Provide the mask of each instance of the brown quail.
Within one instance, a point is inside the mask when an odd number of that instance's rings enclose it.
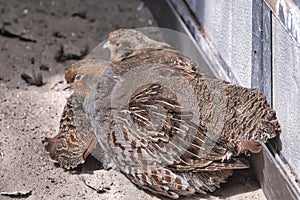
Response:
[[[233,85],[217,79],[207,78],[190,59],[185,57],[165,43],[157,42],[134,30],[121,29],[110,34],[109,39],[111,54],[112,64],[106,65],[99,74],[96,68],[85,69],[80,63],[68,69],[66,75],[66,80],[73,80],[78,78],[73,96],[76,100],[72,105],[81,108],[80,112],[85,114],[83,118],[93,129],[83,129],[89,137],[94,132],[97,137],[103,157],[100,158],[105,167],[113,167],[123,172],[132,182],[141,187],[176,199],[181,195],[189,195],[197,192],[201,193],[212,192],[231,175],[234,169],[249,168],[249,163],[239,155],[260,152],[262,142],[279,134],[280,130],[274,111],[268,106],[265,96],[256,90]],[[82,149],[89,149],[86,144]],[[75,130],[81,128],[77,126]]]
[[[276,136],[280,131],[279,123],[276,118],[275,112],[268,104],[264,95],[256,90],[241,87],[216,79],[206,77],[192,61],[164,43],[157,42],[149,39],[138,31],[121,29],[110,34],[109,41],[113,64],[107,68],[94,86],[93,94],[86,101],[84,108],[89,115],[99,142],[110,159],[105,161],[112,163],[128,176],[130,180],[139,186],[173,198],[198,192],[212,191],[231,174],[231,170],[250,167],[247,162],[239,155],[244,154],[258,153],[261,149],[261,143]],[[187,177],[187,172],[202,177],[206,176],[216,180],[212,185],[209,181],[197,182],[193,176]]]
[[[68,68],[65,75],[66,82],[75,92],[67,98],[67,101],[62,113],[58,133],[54,136],[50,138],[46,137],[43,141],[46,151],[49,152],[50,158],[56,162],[62,167],[66,169],[74,168],[83,163],[88,155],[93,151],[97,143],[97,139],[94,134],[90,123],[82,107],[82,93],[87,92],[88,88],[84,88],[84,86],[80,85],[80,74],[96,73],[94,74],[100,76],[102,72],[108,64],[107,62],[94,60],[82,60],[75,63]]]

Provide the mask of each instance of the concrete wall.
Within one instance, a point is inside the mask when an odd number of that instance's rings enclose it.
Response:
[[[273,16],[272,23],[272,52],[273,74],[273,104],[282,128],[281,141],[282,139],[282,152],[288,162],[298,175],[300,177],[300,48],[296,46],[295,42],[288,34],[279,23],[277,19]]]
[[[187,0],[188,4],[195,14],[204,28],[207,34],[227,64],[231,69],[234,75],[242,86],[249,87],[251,86],[251,67],[252,33],[252,1],[229,0]]]

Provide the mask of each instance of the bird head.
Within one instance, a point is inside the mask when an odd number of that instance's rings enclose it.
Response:
[[[171,48],[169,44],[163,42],[159,42],[151,39],[142,33],[136,30],[132,29],[120,29],[115,31],[114,31],[109,34],[108,42],[104,44],[103,48],[109,48],[111,52],[111,61],[116,62],[120,61],[135,54],[136,51],[142,49],[156,49]]]
[[[66,70],[65,77],[66,82],[64,83],[63,88],[64,89],[71,88],[74,90],[84,92],[89,92],[94,81],[95,82],[96,82],[96,78],[100,76],[109,64],[109,62],[101,60],[89,59],[85,59],[77,62],[73,64]]]

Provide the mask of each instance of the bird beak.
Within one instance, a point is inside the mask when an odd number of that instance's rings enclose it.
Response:
[[[63,91],[64,90],[65,90],[71,87],[71,85],[66,82],[64,82],[61,87]]]
[[[108,41],[104,43],[103,48],[103,49],[110,48],[110,42]]]

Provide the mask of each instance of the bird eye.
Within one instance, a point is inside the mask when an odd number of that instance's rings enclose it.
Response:
[[[77,81],[79,81],[81,79],[81,75],[79,74],[77,74],[74,79]]]
[[[121,46],[121,44],[119,43],[115,43],[116,48],[117,47]]]

